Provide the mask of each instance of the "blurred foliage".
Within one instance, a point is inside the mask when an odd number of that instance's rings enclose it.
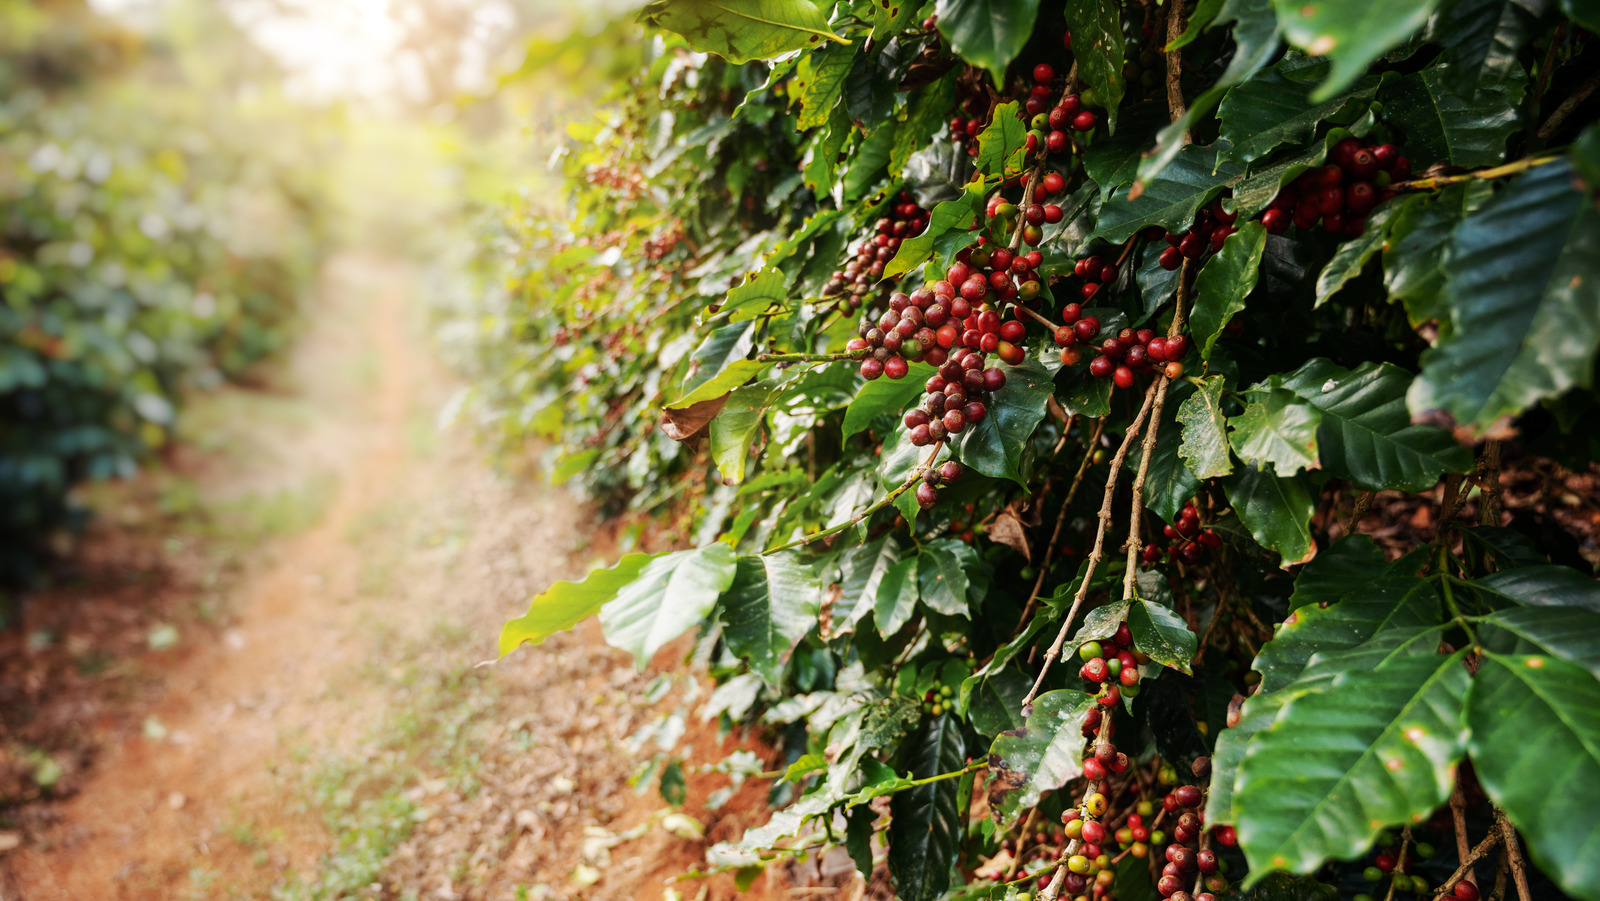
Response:
[[[73,2],[34,3],[6,0],[0,7],[0,312],[0,580],[26,579],[35,573],[35,554],[55,530],[79,526],[86,513],[75,504],[72,488],[84,480],[128,475],[168,440],[184,390],[244,376],[253,363],[282,348],[294,329],[297,299],[315,268],[325,219],[318,174],[330,143],[315,119],[291,109],[272,92],[273,67],[219,14],[194,4],[174,7],[171,26],[145,40]]]

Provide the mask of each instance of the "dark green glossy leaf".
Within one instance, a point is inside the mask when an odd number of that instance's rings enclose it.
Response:
[[[1303,469],[1314,469],[1320,466],[1316,433],[1321,421],[1321,412],[1292,392],[1282,389],[1271,389],[1260,393],[1252,392],[1252,400],[1241,414],[1229,419],[1232,448],[1242,461],[1259,468],[1270,465],[1279,473],[1292,475]]]
[[[890,120],[881,122],[875,129],[868,133],[846,159],[847,170],[838,185],[841,203],[853,202],[864,196],[878,181],[888,162],[894,146],[898,123]]]
[[[1021,459],[1023,449],[1046,414],[1047,401],[1053,391],[1053,381],[1049,372],[1037,360],[1030,358],[1018,366],[998,365],[1008,378],[1004,388],[994,393],[987,404],[988,414],[977,426],[968,425],[952,444],[952,452],[956,459],[977,472],[995,478],[1007,478],[1022,482]]]
[[[893,258],[884,266],[885,279],[896,278],[920,266],[933,255],[936,240],[948,232],[964,232],[975,223],[977,210],[981,209],[983,201],[983,182],[977,181],[966,187],[964,194],[958,199],[938,203],[930,214],[928,227],[920,234],[904,240]]]
[[[896,142],[890,156],[889,175],[896,178],[906,171],[912,157],[917,151],[929,146],[931,140],[948,127],[950,109],[956,97],[956,79],[960,71],[953,69],[937,81],[919,90],[912,99],[905,122],[896,130]]]
[[[1256,286],[1268,234],[1258,221],[1243,223],[1239,231],[1226,239],[1221,250],[1206,262],[1196,277],[1194,306],[1190,316],[1190,331],[1203,359],[1208,360],[1216,341],[1229,321],[1244,308],[1246,298]]]
[[[1124,94],[1125,41],[1121,21],[1122,4],[1113,0],[1074,0],[1065,5],[1066,26],[1073,36],[1072,56],[1077,65],[1079,78],[1094,92],[1098,105],[1106,111],[1110,130],[1115,133],[1117,126],[1117,112]]]
[[[1309,99],[1325,64],[1295,59],[1262,71],[1234,87],[1221,102],[1218,115],[1222,122],[1219,137],[1233,145],[1227,156],[1237,162],[1248,163],[1265,156],[1282,144],[1302,145],[1310,141],[1320,123],[1328,121],[1341,125],[1350,124],[1363,113],[1376,95],[1380,79],[1369,76],[1358,80],[1351,89],[1324,103],[1314,103]]]
[[[1384,577],[1389,565],[1384,553],[1368,535],[1358,533],[1343,537],[1325,549],[1298,573],[1289,602],[1291,611],[1310,604],[1324,605],[1335,603],[1353,595]]]
[[[982,597],[982,565],[976,550],[970,545],[952,538],[942,538],[924,544],[918,558],[918,576],[919,590],[923,603],[942,614],[972,618],[972,608]]]
[[[1493,596],[1495,606],[1504,606],[1507,602],[1525,606],[1572,606],[1600,613],[1600,584],[1592,578],[1569,567],[1554,565],[1539,565],[1500,572],[1472,581],[1468,587],[1472,591]]]
[[[1225,378],[1221,376],[1202,377],[1200,388],[1183,401],[1178,407],[1177,420],[1182,426],[1182,440],[1179,453],[1190,471],[1201,480],[1228,475],[1232,470],[1226,420],[1222,410],[1222,399],[1226,389]]]
[[[990,781],[989,803],[1004,823],[1014,822],[1019,813],[1033,807],[1044,792],[1058,789],[1069,780],[1081,774],[1082,758],[1086,741],[1081,731],[1084,715],[1095,702],[1093,696],[1083,692],[1063,689],[1043,693],[1037,697],[1023,727],[998,735],[990,749],[989,760],[993,775]]]
[[[1497,611],[1487,616],[1477,627],[1487,642],[1489,630],[1500,629],[1537,646],[1536,650],[1548,653],[1588,670],[1590,674],[1600,678],[1600,612],[1575,607],[1555,606],[1517,607]]]
[[[1315,507],[1315,501],[1308,478],[1304,474],[1283,478],[1270,471],[1246,466],[1223,484],[1228,500],[1257,543],[1281,555],[1285,566],[1308,561],[1317,551],[1308,526]]]
[[[1469,430],[1481,433],[1503,417],[1513,415],[1536,402],[1591,383],[1596,345],[1600,342],[1600,279],[1593,278],[1593,262],[1600,254],[1600,213],[1573,187],[1571,166],[1563,159],[1522,174],[1459,226],[1452,243],[1446,299],[1450,312],[1449,330],[1423,358],[1423,370],[1406,398],[1412,411],[1443,410]]]
[[[1145,505],[1163,519],[1171,523],[1183,505],[1194,497],[1200,486],[1200,482],[1179,457],[1182,439],[1177,423],[1177,411],[1194,391],[1193,385],[1186,381],[1179,381],[1170,386],[1163,410],[1156,442],[1147,472],[1144,499]],[[1130,453],[1127,464],[1131,467],[1137,467],[1141,461],[1143,446],[1141,441]]]
[[[932,901],[948,888],[950,871],[961,845],[963,813],[956,803],[959,792],[958,779],[944,779],[892,795],[889,837],[889,866],[897,897],[911,901]],[[960,720],[949,714],[926,720],[922,728],[910,742],[905,763],[914,778],[921,779],[961,769],[965,764],[965,751]]]
[[[1006,669],[980,682],[973,692],[968,716],[973,726],[980,734],[991,738],[1005,731],[1018,729],[1026,725],[1021,713],[1022,702],[1031,687],[1031,680],[1014,669]]]
[[[1137,175],[1141,159],[1159,130],[1169,122],[1166,102],[1153,100],[1134,105],[1122,113],[1116,134],[1097,139],[1082,155],[1084,171],[1098,187],[1103,198],[1117,188],[1131,183]]]
[[[1158,225],[1172,232],[1182,232],[1191,227],[1196,211],[1220,194],[1226,184],[1244,171],[1232,162],[1219,163],[1214,172],[1215,150],[1197,145],[1189,145],[1179,152],[1160,174],[1149,182],[1137,197],[1130,199],[1131,188],[1119,188],[1104,204],[1095,234],[1111,243],[1121,243],[1146,226]]]
[[[1413,195],[1402,200],[1389,224],[1389,236],[1383,250],[1384,281],[1390,300],[1402,303],[1413,327],[1437,319],[1448,320],[1449,311],[1444,301],[1446,255],[1452,234],[1459,223],[1490,196],[1489,186],[1482,182],[1447,186],[1436,194]]]
[[[901,559],[899,544],[891,538],[885,537],[849,548],[840,560],[840,595],[833,605],[833,635],[853,631],[859,621],[873,611],[880,587],[891,569]]]
[[[789,655],[795,644],[815,626],[820,609],[821,591],[814,573],[791,552],[737,558],[734,580],[722,598],[720,617],[729,651],[743,659],[771,686],[778,687]]]
[[[1472,466],[1471,454],[1440,427],[1427,424],[1413,425],[1404,400],[1412,382],[1408,373],[1390,364],[1364,364],[1349,373],[1318,357],[1287,377],[1284,387],[1294,391],[1323,414],[1318,429],[1318,450],[1323,467],[1333,474],[1347,478],[1364,490],[1396,489],[1416,492],[1432,486],[1443,472],[1467,472]]]
[[[1518,68],[1506,81],[1482,87],[1470,103],[1447,90],[1439,67],[1430,67],[1392,82],[1384,91],[1385,117],[1406,127],[1407,136],[1406,155],[1421,167],[1441,160],[1460,166],[1485,166],[1504,161],[1506,139],[1520,127],[1519,105],[1526,86],[1526,78]]]
[[[1309,876],[1296,876],[1274,871],[1247,890],[1229,895],[1230,901],[1338,901],[1340,894],[1336,887],[1322,883]]]
[[[830,30],[825,15],[809,0],[653,0],[640,11],[639,20],[682,35],[693,50],[718,54],[733,63],[772,58],[791,51],[819,45],[823,40],[848,43]]]
[[[815,198],[821,200],[829,195],[834,181],[839,155],[854,132],[854,126],[842,105],[835,105],[826,125],[812,134],[802,161],[802,173],[804,184],[811,189]]]
[[[1388,226],[1396,210],[1394,205],[1386,204],[1373,214],[1362,234],[1341,243],[1333,258],[1322,271],[1317,280],[1315,306],[1320,307],[1330,299],[1342,288],[1360,275],[1367,265],[1385,246],[1388,236]]]
[[[1377,578],[1343,595],[1344,599],[1323,608],[1319,603],[1297,607],[1277,630],[1273,639],[1265,644],[1251,665],[1261,676],[1262,692],[1274,692],[1301,678],[1312,658],[1319,654],[1328,654],[1360,646],[1386,630],[1428,627],[1443,622],[1434,588],[1410,572],[1376,569]]]
[[[1562,12],[1575,22],[1592,32],[1600,32],[1600,10],[1586,0],[1560,0],[1560,5]]]
[[[997,104],[992,113],[992,121],[979,134],[979,152],[975,162],[978,170],[986,176],[994,178],[1008,177],[1014,173],[1006,171],[1016,154],[1025,147],[1027,128],[1017,116],[1019,104],[1015,102]]]
[[[1460,652],[1447,658],[1434,655],[1396,657],[1375,670],[1352,669],[1337,677],[1327,690],[1290,700],[1271,728],[1256,736],[1240,767],[1233,801],[1240,844],[1252,869],[1247,884],[1274,869],[1308,874],[1329,858],[1350,859],[1364,852],[1384,826],[1424,817],[1448,798],[1454,783],[1454,766],[1465,751],[1467,736],[1462,710],[1471,680]]]
[[[743,322],[718,326],[710,331],[692,354],[689,371],[674,400],[665,405],[672,408],[684,408],[699,402],[721,396],[746,381],[765,366],[746,359],[754,345],[755,322]]]
[[[1328,77],[1310,99],[1319,103],[1336,95],[1362,75],[1374,60],[1409,38],[1427,22],[1439,0],[1273,0],[1284,35],[1290,43],[1314,56],[1328,56],[1333,65]]]
[[[1189,675],[1192,671],[1190,665],[1198,646],[1198,639],[1183,620],[1168,607],[1146,600],[1136,600],[1129,609],[1128,622],[1135,646],[1154,661]]]
[[[1518,54],[1528,41],[1546,4],[1541,0],[1446,0],[1438,17],[1435,38],[1444,48],[1440,70],[1443,82],[1450,91],[1465,100],[1473,100],[1480,86],[1492,86],[1522,75]]]
[[[599,614],[607,643],[614,647],[630,652],[641,666],[662,647],[688,630],[705,623],[718,598],[733,582],[736,566],[734,551],[725,544],[716,543],[696,550],[676,552],[655,558],[629,583],[618,590],[614,599],[604,605]]]
[[[909,622],[919,597],[917,567],[919,556],[907,556],[887,568],[880,582],[874,605],[874,619],[880,636],[886,639],[898,632]]]
[[[863,878],[870,878],[874,867],[872,844],[873,826],[878,814],[869,807],[863,805],[849,809],[846,814],[846,849]]]
[[[996,85],[1003,85],[1006,69],[1021,51],[1033,29],[1039,0],[938,0],[935,9],[938,31],[956,55],[977,67],[989,71]]]
[[[1522,832],[1534,859],[1565,893],[1589,901],[1600,897],[1600,821],[1592,813],[1600,807],[1600,685],[1588,671],[1560,659],[1538,655],[1510,656],[1485,653],[1466,708],[1471,731],[1470,750],[1477,776],[1490,797]]]

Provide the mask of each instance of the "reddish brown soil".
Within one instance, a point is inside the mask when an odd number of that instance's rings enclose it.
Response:
[[[396,848],[362,898],[662,898],[666,879],[700,865],[705,847],[765,820],[765,782],[749,781],[716,811],[705,801],[728,777],[691,771],[742,746],[703,722],[683,696],[690,683],[667,651],[644,673],[603,644],[593,623],[485,669],[501,621],[520,612],[529,595],[616,552],[616,538],[564,490],[497,477],[461,427],[439,435],[433,419],[454,387],[430,360],[411,289],[416,274],[381,260],[345,257],[331,263],[306,335],[285,373],[271,381],[294,415],[228,421],[238,453],[179,451],[165,474],[147,476],[114,494],[118,506],[66,560],[56,586],[25,597],[20,626],[0,633],[0,803],[0,891],[0,899],[266,898],[293,879],[311,880],[340,840],[310,790],[326,760],[351,760],[376,770],[405,750],[395,740],[413,726],[452,754],[421,761],[403,796],[421,807],[414,833]],[[313,524],[293,535],[244,542],[217,531],[226,518],[162,517],[159,487],[176,474],[199,485],[203,506],[295,485],[327,486]],[[677,749],[691,772],[683,812],[706,826],[705,839],[683,838],[661,823],[667,807],[651,786],[638,793],[627,781],[656,749],[626,741],[641,725],[683,709],[687,730]],[[687,898],[765,897],[764,879],[744,894],[720,876],[675,886]],[[52,791],[40,792],[30,780],[41,751],[64,768]],[[182,639],[173,650],[151,650],[150,628],[175,623]],[[663,672],[676,679],[665,699],[644,701],[646,685]],[[440,745],[438,730],[460,727],[462,736]]]

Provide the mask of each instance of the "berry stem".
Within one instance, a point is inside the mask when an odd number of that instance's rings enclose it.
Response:
[[[1498,166],[1452,175],[1445,175],[1425,177],[1392,184],[1388,187],[1396,192],[1436,190],[1449,185],[1477,179],[1491,179],[1514,175],[1535,167],[1555,162],[1563,158],[1560,154],[1535,158],[1531,157]]]
[[[1502,836],[1498,831],[1493,830],[1475,847],[1461,857],[1461,862],[1457,870],[1440,885],[1435,896],[1436,901],[1443,901],[1453,895],[1454,886],[1468,877],[1472,871],[1473,865],[1491,849],[1502,840]]]
[[[1579,87],[1551,113],[1547,120],[1537,131],[1537,137],[1542,141],[1547,141],[1556,131],[1567,117],[1594,93],[1600,86],[1600,72],[1597,72]]]
[[[1375,498],[1375,492],[1370,492],[1363,493],[1358,497],[1349,517],[1345,523],[1344,531],[1346,535],[1354,534],[1356,527],[1369,510]]]
[[[1466,804],[1464,793],[1458,778],[1449,802],[1454,826],[1454,831],[1458,855],[1458,859],[1463,861],[1467,860],[1470,853],[1465,814]],[[1476,883],[1469,867],[1469,871],[1465,876],[1466,881]]]
[[[1061,327],[1040,314],[1024,306],[1019,305],[1014,308],[1020,314],[1030,318],[1054,332]]]
[[[876,502],[848,521],[802,538],[788,544],[764,552],[763,556],[801,547],[839,533],[865,520],[894,502],[898,497],[917,484],[924,472],[931,467],[934,460],[944,446],[944,442],[937,442],[931,446],[931,452],[921,465],[915,468],[905,481]]]
[[[1048,152],[1041,147],[1039,151],[1041,157],[1030,173],[1020,202],[1018,206],[1019,214],[1016,226],[1007,247],[1014,253],[1018,250],[1021,244],[1023,231],[1026,226],[1026,217],[1019,212],[1025,210],[1032,201],[1033,194],[1045,167],[1044,159]]]
[[[1055,871],[1049,884],[1038,896],[1039,901],[1055,901],[1059,894],[1067,872],[1066,862],[1081,849],[1083,841],[1080,837],[1068,841],[1057,860]],[[1103,715],[1097,730],[1094,742],[1089,744],[1091,748],[1103,742],[1109,742],[1111,725],[1113,717],[1111,711],[1107,710]],[[1099,791],[1103,782],[1089,782],[1080,800],[1080,809],[1092,795]]]
[[[1406,856],[1411,844],[1412,838],[1410,826],[1406,825],[1402,831],[1402,840],[1399,853],[1395,859],[1395,866],[1384,901],[1393,901],[1397,888],[1397,877],[1405,874],[1406,862]]]
[[[1155,399],[1157,380],[1147,389],[1142,409],[1129,427],[1117,452],[1112,460],[1100,511],[1095,543],[1087,561],[1085,575],[1075,595],[1073,604],[1065,618],[1054,641],[1044,657],[1040,673],[1022,704],[1025,709],[1039,692],[1052,664],[1059,656],[1077,614],[1087,597],[1093,576],[1103,557],[1105,537],[1111,518],[1111,508],[1119,475],[1129,449],[1143,427]]]
[[[1076,472],[1057,519],[1035,582],[1024,610],[1012,634],[1019,634],[1025,627],[1037,606],[1044,581],[1049,571],[1072,504],[1084,478],[1105,427],[1105,418],[1101,417],[1096,420],[1083,457]]]
[[[757,356],[754,360],[759,363],[809,362],[834,362],[859,360],[867,356],[868,350],[860,350],[825,354],[809,353],[764,353]]]

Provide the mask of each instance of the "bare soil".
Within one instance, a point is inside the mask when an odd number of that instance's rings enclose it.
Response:
[[[767,817],[764,783],[752,780],[712,801],[729,777],[696,770],[739,748],[764,749],[700,721],[691,700],[703,687],[666,651],[644,672],[603,644],[593,623],[489,667],[500,623],[557,578],[574,578],[619,550],[619,535],[563,489],[498,476],[462,428],[440,431],[434,420],[456,386],[431,361],[413,270],[388,260],[345,255],[330,262],[298,350],[265,392],[226,391],[189,411],[196,439],[173,452],[164,469],[106,493],[107,513],[69,556],[53,586],[22,598],[19,623],[0,633],[0,900],[357,897],[452,899],[575,898],[766,897],[765,877],[741,893],[728,875],[671,884],[665,881],[700,864],[707,844],[735,837]],[[650,782],[628,783],[656,755],[685,757],[687,803],[670,809]],[[654,738],[683,732],[669,753]]]

